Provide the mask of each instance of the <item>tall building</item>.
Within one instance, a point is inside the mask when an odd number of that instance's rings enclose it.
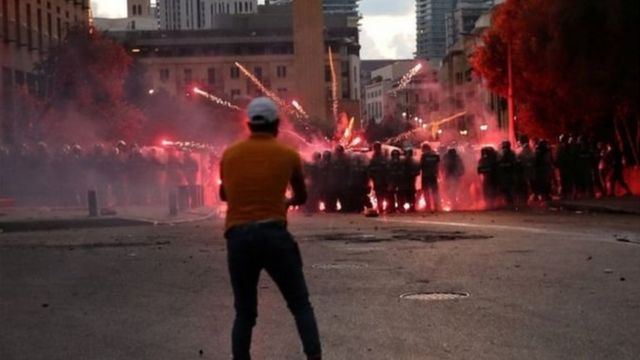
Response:
[[[37,1],[33,0],[1,0],[0,5],[0,142],[5,143],[12,143],[20,139],[20,135],[28,125],[20,121],[23,109],[16,103],[17,96],[20,91],[26,91],[32,94],[42,93],[39,79],[35,72],[34,65],[43,59],[51,47],[58,45],[62,42],[69,28],[75,25],[85,26],[89,25],[89,0],[78,0],[74,1],[62,0]]]
[[[158,0],[158,15],[160,18],[160,28],[164,30],[193,30],[210,29],[215,27],[216,16],[256,13],[258,8],[257,0]]]
[[[437,64],[444,56],[446,52],[446,16],[454,7],[455,0],[416,0],[416,23],[417,27],[416,40],[416,57],[429,59],[432,64]]]
[[[359,17],[359,0],[323,0],[322,2],[323,10],[325,14],[342,14],[350,16]],[[292,3],[292,0],[266,0],[266,5],[279,5],[288,4]]]
[[[106,18],[94,17],[93,22],[94,27],[101,31],[128,31],[151,30],[157,30],[159,27],[159,21],[157,11],[157,7],[149,0],[127,0],[127,17],[121,18]]]
[[[453,47],[455,43],[459,40],[461,34],[469,34],[475,27],[476,22],[480,16],[490,10],[494,4],[494,0],[456,0],[453,8],[450,12],[446,14],[446,49],[448,50]]]

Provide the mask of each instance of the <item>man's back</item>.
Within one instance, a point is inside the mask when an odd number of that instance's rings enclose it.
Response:
[[[222,159],[222,180],[227,201],[229,206],[227,216],[226,227],[229,228],[233,226],[263,220],[286,220],[285,192],[294,172],[302,172],[302,166],[300,157],[296,151],[278,142],[273,136],[264,134],[254,134],[247,140],[238,143],[228,148],[225,152]]]

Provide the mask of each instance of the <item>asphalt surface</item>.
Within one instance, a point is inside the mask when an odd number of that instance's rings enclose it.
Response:
[[[523,213],[498,212],[400,216],[381,218],[342,215],[294,216],[290,224],[303,252],[306,274],[320,326],[325,359],[635,359],[640,358],[640,216],[536,211]],[[0,359],[229,359],[229,335],[233,317],[232,298],[226,267],[226,254],[220,219],[189,224],[0,234]],[[294,324],[275,285],[264,273],[261,279],[259,315],[252,348],[254,359],[303,359]],[[415,292],[461,292],[470,296],[456,300],[424,301],[400,299],[400,295]]]

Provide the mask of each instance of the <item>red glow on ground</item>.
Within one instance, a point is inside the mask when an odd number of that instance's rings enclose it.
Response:
[[[425,210],[427,206],[427,204],[424,196],[420,196],[420,198],[418,200],[418,205],[417,203],[418,209],[419,210]]]
[[[318,210],[321,211],[325,211],[326,209],[325,203],[323,202],[319,202]]]
[[[164,146],[169,146],[173,145],[173,142],[169,140],[164,139],[162,140],[161,141],[161,145]]]

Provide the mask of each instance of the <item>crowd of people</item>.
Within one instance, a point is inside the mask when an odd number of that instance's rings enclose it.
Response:
[[[22,145],[15,148],[0,147],[0,196],[15,199],[17,204],[24,206],[86,206],[88,190],[96,191],[99,207],[108,207],[130,205],[158,205],[167,203],[169,191],[185,186],[192,193],[206,175],[200,170],[208,170],[205,157],[199,154],[172,148],[148,147],[140,147],[136,145],[128,145],[123,141],[119,141],[113,147],[96,144],[91,149],[83,149],[79,144],[67,145],[56,151],[43,142],[38,143],[33,146]]]
[[[502,207],[518,208],[534,202],[545,203],[556,197],[567,199],[614,195],[619,185],[627,195],[631,192],[623,177],[624,163],[622,153],[617,145],[601,143],[592,144],[583,136],[576,137],[563,135],[554,147],[546,140],[530,140],[525,136],[521,136],[515,149],[509,141],[502,142],[497,150],[494,146],[485,146],[479,149],[470,144],[432,147],[430,143],[423,143],[416,156],[411,148],[403,149],[386,147],[379,143],[373,144],[373,153],[370,158],[360,153],[348,153],[343,146],[337,146],[333,152],[314,153],[306,169],[310,191],[307,211],[348,212],[359,212],[368,208],[386,212],[426,210],[488,209]]]

